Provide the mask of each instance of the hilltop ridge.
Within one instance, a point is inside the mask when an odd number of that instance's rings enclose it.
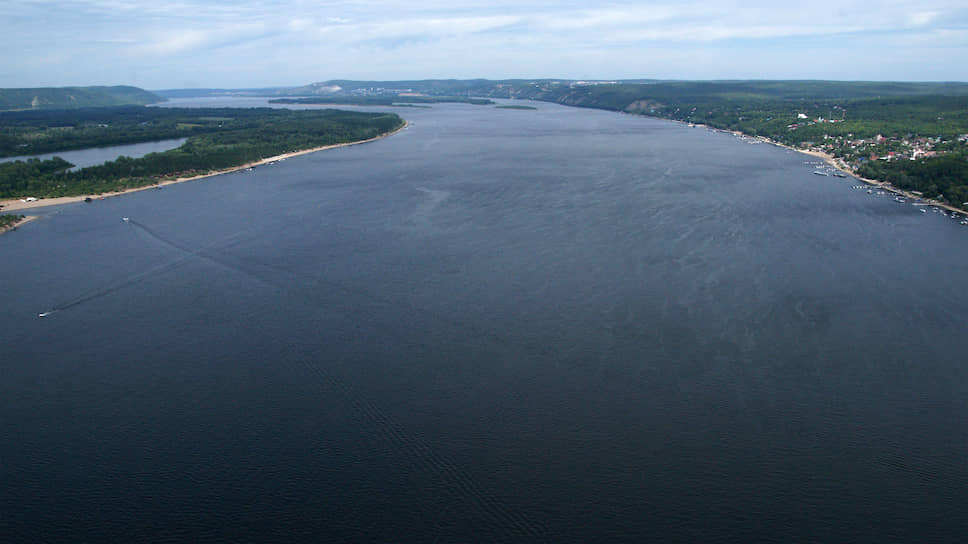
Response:
[[[68,109],[88,107],[130,105],[143,105],[166,101],[165,98],[137,87],[120,85],[116,86],[56,87],[28,88],[8,88],[0,89],[0,111],[38,109]]]

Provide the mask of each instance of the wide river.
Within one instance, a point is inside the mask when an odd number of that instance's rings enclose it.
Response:
[[[397,108],[413,126],[379,142],[305,155],[269,166],[115,198],[48,209],[42,218],[0,238],[0,482],[0,541],[249,542],[958,542],[968,535],[968,289],[968,228],[937,213],[851,188],[855,181],[815,175],[805,155],[679,124],[594,110],[538,104],[538,112],[444,103],[429,109]]]

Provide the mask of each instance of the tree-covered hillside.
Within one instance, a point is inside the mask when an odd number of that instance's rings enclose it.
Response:
[[[442,80],[365,81],[345,80],[331,80],[275,92],[290,96],[354,94],[396,94],[400,92],[420,93],[437,96],[446,95],[506,98],[530,98],[562,102],[575,101],[593,101],[598,108],[623,110],[625,106],[646,95],[655,100],[676,100],[775,99],[779,100],[800,99],[814,100],[926,95],[968,95],[968,83],[954,83],[807,81],[671,81],[649,80],[593,81],[582,82],[556,79],[462,80]]]
[[[165,99],[142,89],[130,86],[90,86],[88,87],[29,88],[10,88],[0,89],[0,110],[51,109],[81,108],[99,106],[142,105],[161,102]]]

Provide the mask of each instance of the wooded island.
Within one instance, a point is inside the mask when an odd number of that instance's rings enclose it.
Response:
[[[325,110],[293,110],[269,108],[163,108],[123,107],[82,110],[0,112],[0,153],[5,155],[35,153],[187,137],[186,143],[175,149],[134,159],[127,157],[70,172],[71,163],[57,157],[43,161],[35,159],[0,164],[0,198],[53,197],[104,193],[155,184],[165,179],[201,175],[296,151],[367,140],[387,134],[404,126],[405,121],[395,114]]]

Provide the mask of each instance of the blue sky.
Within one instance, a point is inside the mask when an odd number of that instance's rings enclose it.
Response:
[[[256,87],[298,85],[330,79],[527,78],[610,79],[637,78],[678,79],[806,79],[940,81],[968,81],[968,3],[963,0],[884,1],[816,0],[808,3],[768,1],[617,1],[611,2],[523,0],[467,1],[420,0],[326,1],[278,0],[203,1],[199,0],[17,0],[0,3],[0,46],[5,53],[0,68],[0,87],[130,84],[150,89],[197,87]]]

